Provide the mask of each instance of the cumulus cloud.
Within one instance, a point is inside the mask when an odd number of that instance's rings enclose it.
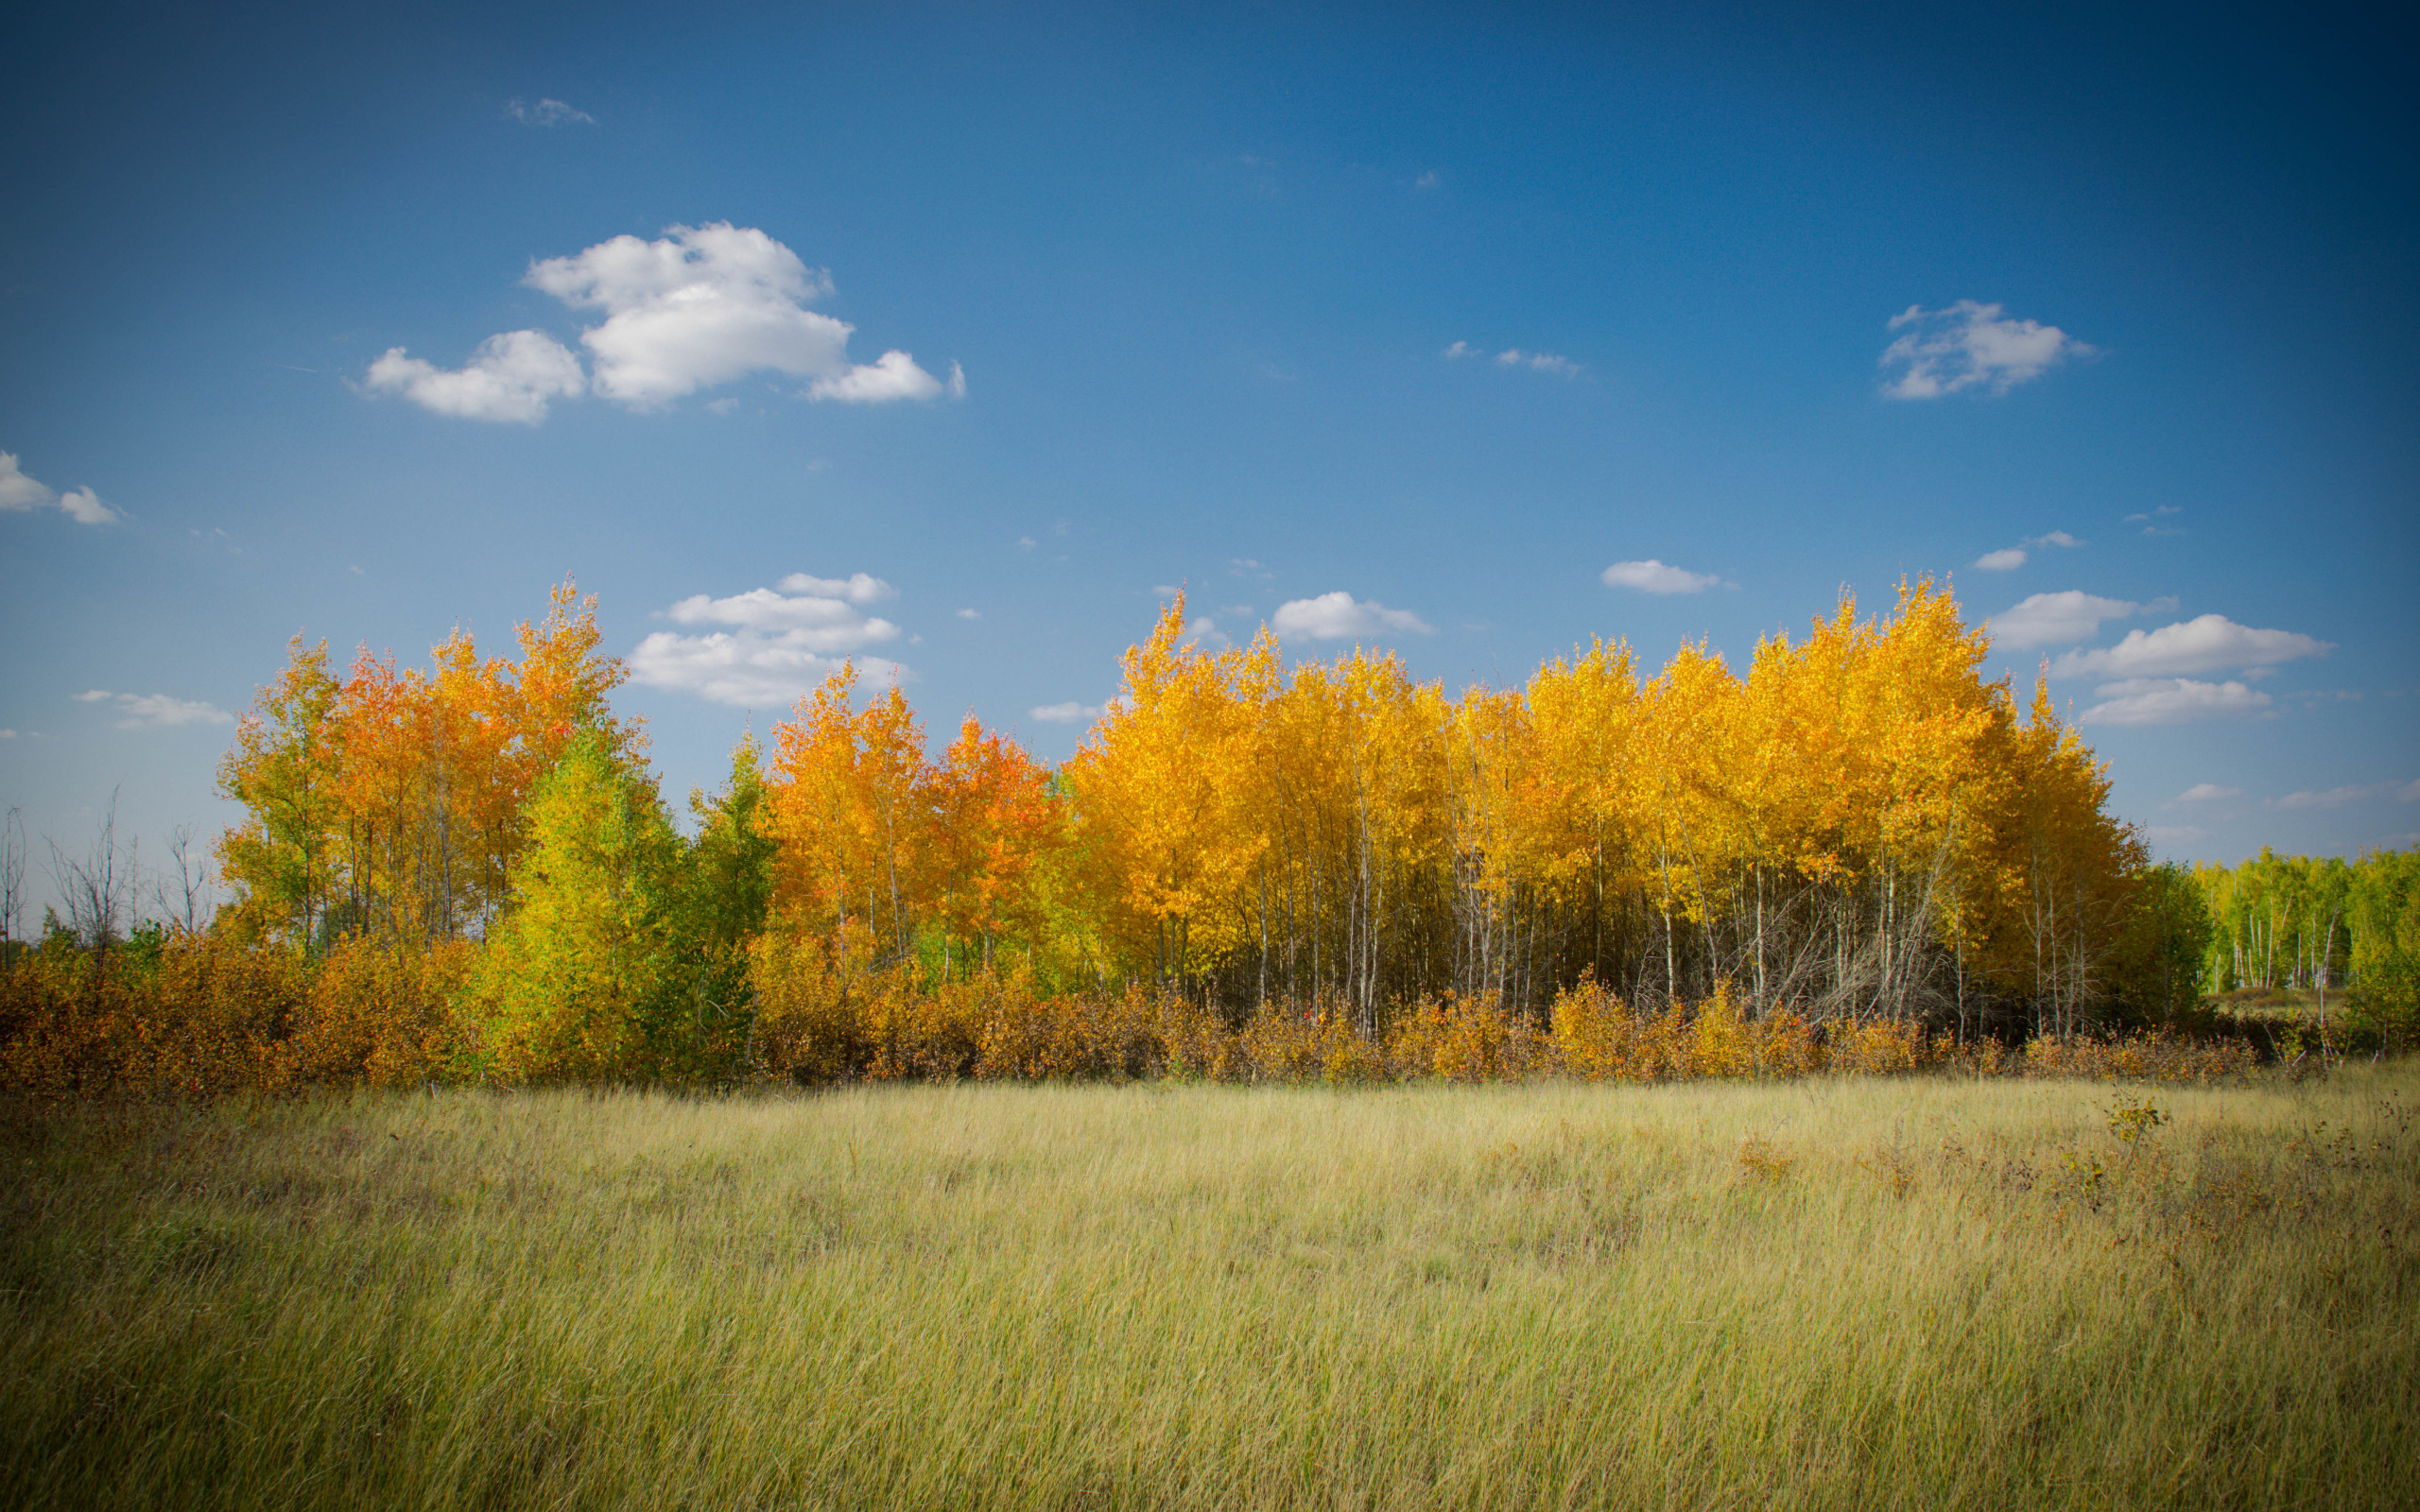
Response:
[[[2173,802],[2187,803],[2210,801],[2244,797],[2242,789],[2219,785],[2205,782],[2196,784],[2177,796]]]
[[[409,357],[403,347],[390,348],[367,369],[364,387],[373,392],[394,393],[437,413],[461,418],[534,425],[544,418],[551,398],[579,396],[587,388],[587,379],[577,357],[555,339],[537,331],[522,330],[487,337],[464,368],[444,370],[423,359]]]
[[[2032,379],[2067,358],[2089,356],[2097,350],[2056,328],[2033,320],[2006,318],[2001,305],[1964,300],[1934,312],[1914,304],[1890,321],[1890,330],[1905,330],[1879,359],[1881,368],[1904,369],[1882,388],[1887,397],[1913,400],[1936,398],[1969,387],[1986,387],[1996,394]]]
[[[112,704],[121,716],[114,721],[116,728],[129,730],[146,728],[197,725],[233,725],[235,716],[205,701],[181,699],[161,694],[139,695],[96,689],[72,696],[78,702]]]
[[[1604,569],[1599,577],[1607,586],[1625,588],[1656,594],[1679,594],[1698,593],[1723,584],[1723,579],[1714,575],[1694,573],[1651,558],[1616,562]]]
[[[2258,713],[2270,709],[2272,698],[2239,681],[2214,683],[2186,679],[2129,679],[2099,686],[2095,694],[2102,700],[2078,714],[2078,723],[2123,726],[2167,725],[2233,714]]]
[[[692,392],[766,370],[809,379],[808,397],[854,404],[964,396],[965,375],[955,363],[946,382],[919,367],[907,352],[890,351],[871,365],[853,365],[847,354],[852,325],[805,306],[834,291],[827,272],[808,268],[792,250],[759,229],[715,223],[698,227],[675,225],[654,241],[623,234],[569,256],[533,261],[524,282],[577,309],[601,312],[603,319],[579,334],[593,371],[553,338],[530,330],[491,337],[463,369],[443,369],[392,348],[371,369],[367,387],[398,393],[440,413],[533,423],[544,417],[547,399],[590,391],[635,410],[659,409]]]
[[[1339,591],[1282,604],[1271,618],[1271,627],[1280,638],[1324,640],[1375,637],[1389,632],[1431,633],[1433,628],[1410,611],[1389,609],[1374,601],[1357,601],[1349,593]]]
[[[573,124],[596,125],[596,118],[560,99],[543,98],[532,105],[516,96],[505,105],[505,114],[524,124],[551,128]]]
[[[773,589],[761,588],[725,597],[699,594],[675,602],[662,615],[681,625],[724,627],[700,633],[658,631],[646,636],[628,660],[633,680],[646,685],[691,693],[717,702],[742,707],[785,706],[807,693],[843,664],[854,661],[861,676],[879,686],[896,682],[908,675],[897,662],[860,654],[864,648],[898,638],[898,626],[864,612],[864,606],[895,596],[894,588],[861,572],[842,580],[793,573]]]
[[[2149,631],[2134,630],[2113,647],[2069,652],[2055,661],[2051,669],[2056,676],[2100,676],[2125,679],[2173,677],[2232,669],[2263,668],[2334,649],[2332,644],[2297,632],[2248,627],[2214,612]]]
[[[1986,621],[1995,642],[2009,648],[2076,643],[2095,635],[2103,621],[2131,616],[2144,608],[2136,603],[2099,597],[2077,591],[2032,594],[2012,609]]]
[[[115,523],[121,518],[116,511],[101,501],[90,487],[80,487],[61,494],[22,472],[17,455],[0,451],[0,511],[26,512],[44,507],[56,507],[79,524],[96,525]]]
[[[1085,723],[1101,717],[1105,708],[1070,701],[1036,707],[1028,711],[1029,717],[1045,722],[1057,723]]]

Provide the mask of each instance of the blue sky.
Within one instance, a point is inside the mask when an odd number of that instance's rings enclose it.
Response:
[[[898,666],[932,730],[970,710],[1061,761],[1169,586],[1238,641],[1267,619],[1306,656],[1371,641],[1445,682],[1512,681],[1589,635],[1627,636],[1651,664],[1701,635],[1742,664],[1759,633],[1800,629],[1846,586],[1879,610],[1901,575],[1946,575],[2022,683],[2040,662],[2113,771],[2115,806],[2178,859],[2411,844],[2420,826],[2420,644],[2411,618],[2420,484],[2411,34],[2364,12],[1882,9],[906,7],[54,9],[13,26],[0,77],[12,234],[0,241],[0,800],[75,850],[116,790],[122,830],[223,825],[211,769],[295,631],[418,658],[458,624],[496,642],[567,572],[595,593],[670,794],[713,780],[733,740],[840,655]]]

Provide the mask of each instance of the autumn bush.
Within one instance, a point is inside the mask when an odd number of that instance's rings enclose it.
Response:
[[[1545,1022],[1491,994],[1441,996],[1386,1008],[1372,1034],[1360,1010],[1339,998],[1306,1010],[1271,1001],[1237,1021],[1200,996],[1142,984],[1052,991],[1024,964],[940,977],[913,960],[843,971],[821,937],[776,929],[752,941],[741,979],[744,1022],[731,1056],[706,1058],[662,1048],[664,1034],[628,1040],[645,1052],[618,1061],[574,1036],[548,1052],[496,1005],[493,966],[467,942],[398,950],[391,939],[348,935],[316,961],[279,947],[195,933],[154,936],[98,954],[62,936],[0,968],[0,1085],[57,1097],[118,1092],[149,1098],[470,1082],[525,1086],[564,1081],[735,1085],[756,1079],[813,1085],[863,1081],[1127,1081],[1142,1079],[1345,1085],[1426,1081],[1470,1084],[1559,1079],[1630,1084],[1917,1073],[2208,1083],[2254,1075],[2260,1061],[2247,1041],[2198,1040],[2171,1030],[1959,1042],[1918,1022],[1888,1019],[1814,1021],[1786,1009],[1752,1015],[1725,984],[1703,1001],[1636,1005],[1586,978],[1557,996]],[[692,1026],[698,1034],[731,1034],[700,991]]]
[[[393,942],[358,935],[341,940],[319,966],[281,1062],[293,1081],[319,1086],[404,1087],[465,1079],[477,1063],[478,1027],[460,1014],[476,964],[472,947],[457,941],[419,951],[398,950]]]
[[[2258,1068],[2258,1057],[2251,1045],[2239,1040],[2197,1040],[2165,1031],[2108,1037],[2080,1036],[2065,1040],[2038,1039],[2027,1042],[2017,1064],[2024,1075],[2206,1084],[2241,1080]]]
[[[55,935],[38,949],[17,953],[0,976],[0,1082],[50,1097],[112,1093],[143,1098],[194,1098],[280,1090],[299,1079],[290,1046],[298,1024],[307,1021],[312,979],[306,963],[287,951],[248,948],[214,935],[152,931],[99,951],[86,948],[68,935]]]

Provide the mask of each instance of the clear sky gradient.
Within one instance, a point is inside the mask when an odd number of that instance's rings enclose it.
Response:
[[[1701,636],[1743,668],[1759,634],[1799,631],[1847,589],[1878,611],[1902,576],[1940,576],[1999,633],[1991,669],[2028,686],[2037,665],[2112,768],[2115,807],[2176,859],[2410,845],[2420,831],[2420,448],[2413,33],[2377,9],[1867,8],[969,7],[44,7],[12,19],[0,59],[0,348],[1,803],[76,851],[116,790],[123,832],[223,825],[212,768],[294,632],[419,660],[458,623],[497,647],[566,573],[594,593],[671,796],[713,780],[745,722],[762,731],[836,658],[895,669],[936,734],[969,710],[1062,761],[1168,590],[1182,584],[1212,642],[1270,623],[1298,655],[1385,644],[1425,678],[1509,683],[1591,635],[1628,637],[1650,666]]]

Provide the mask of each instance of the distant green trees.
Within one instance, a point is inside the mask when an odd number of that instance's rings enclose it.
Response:
[[[2406,1035],[2420,1025],[2420,850],[2369,851],[2351,861],[2334,857],[2280,856],[2268,848],[2235,867],[2196,864],[2191,877],[2205,901],[2212,926],[2200,972],[2204,989],[2219,992],[2256,988],[2347,993],[2347,1008],[2383,1029]]]

